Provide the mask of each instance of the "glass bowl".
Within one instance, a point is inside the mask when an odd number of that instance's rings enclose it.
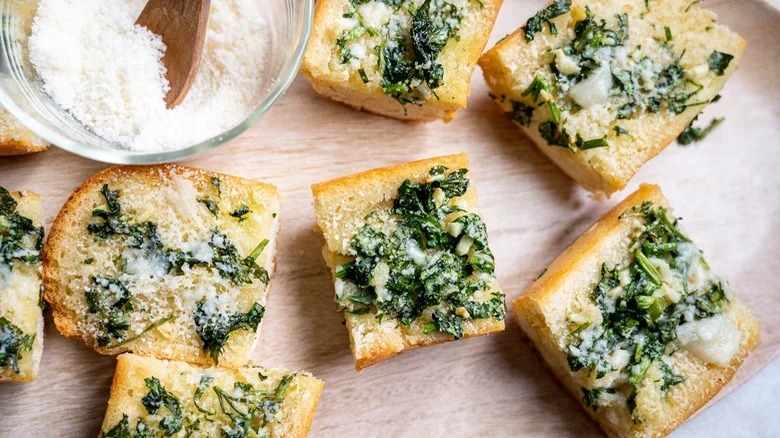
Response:
[[[245,119],[232,128],[204,141],[176,150],[161,152],[142,152],[119,149],[86,128],[69,113],[64,110],[43,90],[42,83],[28,57],[27,41],[38,4],[38,0],[0,0],[0,10],[2,17],[0,24],[0,104],[22,123],[38,135],[54,145],[73,153],[98,161],[119,164],[146,164],[176,161],[204,151],[211,150],[236,137],[260,119],[288,88],[298,71],[311,31],[314,0],[258,0],[267,22],[269,43],[268,60],[259,85],[262,93],[255,107]]]

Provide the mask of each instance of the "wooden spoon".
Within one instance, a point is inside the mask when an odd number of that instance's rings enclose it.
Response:
[[[167,78],[171,88],[165,96],[166,107],[170,109],[183,101],[193,83],[201,61],[209,14],[210,0],[149,0],[135,23],[145,27],[155,34],[160,35],[167,48],[162,61],[167,70]]]

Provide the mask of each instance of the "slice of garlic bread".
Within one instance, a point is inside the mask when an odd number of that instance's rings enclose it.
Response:
[[[226,175],[173,165],[142,167],[111,167],[91,177],[70,197],[53,224],[43,255],[45,298],[51,305],[56,326],[63,335],[80,338],[102,354],[115,354],[128,351],[160,358],[236,367],[246,364],[254,346],[267,299],[269,278],[274,266],[274,248],[278,226],[279,196],[275,186]]]
[[[588,190],[608,195],[623,188],[643,164],[655,156],[671,143],[716,96],[737,67],[746,43],[740,36],[715,22],[717,16],[691,0],[613,0],[609,1],[555,0],[515,32],[484,54],[479,61],[492,96],[503,112],[524,131],[543,153]]]
[[[663,437],[684,422],[713,397],[731,378],[747,356],[759,344],[759,328],[755,319],[737,300],[728,285],[711,271],[700,250],[681,230],[660,189],[652,184],[643,186],[609,212],[559,256],[513,305],[520,325],[555,375],[609,435],[624,437]]]
[[[43,347],[42,287],[40,274],[41,262],[40,252],[43,241],[44,232],[41,219],[41,205],[39,196],[31,192],[10,192],[0,186],[0,381],[14,381],[29,382],[36,378],[39,368]]]
[[[486,229],[478,211],[476,191],[468,175],[469,161],[465,154],[435,158],[373,170],[317,184],[312,187],[318,222],[326,241],[324,257],[334,276],[337,305],[344,313],[357,370],[382,361],[407,349],[496,332],[504,330],[505,300],[495,277],[493,256],[488,246]]]
[[[359,109],[403,120],[426,121],[438,119],[452,120],[459,109],[466,107],[472,75],[477,61],[485,46],[503,0],[319,0],[315,8],[312,35],[300,69],[318,93]]]
[[[193,437],[215,437],[219,436],[240,437],[303,438],[308,434],[324,383],[307,373],[251,366],[232,370],[219,367],[203,368],[178,361],[161,360],[129,354],[119,355],[107,410],[101,431],[101,437],[160,436]]]
[[[6,110],[0,106],[0,156],[13,155],[20,155],[24,154],[44,151],[50,146],[49,143],[37,136],[24,126]]]

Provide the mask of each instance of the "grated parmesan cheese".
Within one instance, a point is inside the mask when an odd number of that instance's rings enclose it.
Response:
[[[122,149],[147,152],[155,152],[179,149],[213,137],[241,122],[251,111],[260,98],[263,89],[258,82],[262,77],[268,48],[267,27],[257,0],[216,0],[212,3],[202,62],[194,83],[185,100],[173,109],[166,109],[164,98],[169,88],[162,60],[166,48],[160,37],[134,23],[147,1],[141,0],[118,0],[107,2],[88,0],[41,0],[29,40],[30,59],[42,81],[45,90],[61,106],[92,131]]]

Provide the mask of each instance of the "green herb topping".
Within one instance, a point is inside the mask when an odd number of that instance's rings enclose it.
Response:
[[[574,152],[590,149],[609,147],[610,130],[615,130],[617,136],[627,133],[614,125],[614,120],[633,119],[644,113],[666,112],[677,115],[691,107],[706,105],[707,101],[694,98],[704,87],[691,79],[681,63],[686,50],[676,51],[671,27],[651,23],[664,33],[653,39],[660,56],[639,57],[634,54],[644,49],[629,39],[630,20],[640,20],[623,13],[608,17],[597,17],[586,5],[584,18],[573,24],[573,38],[567,41],[559,41],[544,56],[546,66],[537,73],[519,97],[501,100],[509,110],[506,115],[521,126],[529,126],[536,120],[540,136],[551,146],[567,148]],[[558,33],[550,19],[569,12],[570,1],[556,1],[529,20],[524,28],[526,40],[531,41],[546,22],[553,36]],[[614,119],[597,134],[580,132],[573,126],[582,124],[584,111],[589,111],[593,107],[607,109]],[[713,74],[722,75],[733,56],[714,51],[708,61]]]
[[[337,286],[336,301],[343,310],[353,313],[373,312],[378,317],[391,316],[407,327],[418,318],[423,318],[424,331],[449,333],[457,339],[463,336],[462,322],[474,319],[489,318],[504,319],[503,294],[492,292],[486,280],[492,279],[494,269],[493,256],[488,246],[486,228],[480,217],[465,210],[459,200],[467,191],[470,181],[466,178],[467,168],[449,172],[443,165],[430,169],[428,182],[418,183],[407,180],[400,186],[389,216],[383,219],[377,211],[368,216],[367,222],[352,238],[350,252],[354,260],[336,268]]]
[[[152,222],[135,223],[123,213],[119,200],[120,190],[110,190],[107,184],[100,189],[108,207],[96,209],[91,213],[96,220],[86,228],[98,241],[116,237],[125,239],[127,246],[141,251],[142,256],[159,261],[164,264],[164,271],[174,275],[183,275],[185,266],[214,269],[223,278],[238,286],[253,283],[256,279],[265,284],[269,281],[268,271],[255,262],[269,242],[266,238],[246,257],[241,257],[238,250],[228,237],[217,228],[213,228],[208,242],[209,254],[206,256],[164,246],[157,232],[157,225]],[[125,340],[124,333],[130,326],[126,319],[127,313],[134,310],[132,293],[118,278],[92,277],[90,286],[84,291],[89,312],[94,315],[102,333],[97,336],[99,346],[114,348],[133,341],[137,336]],[[205,352],[216,360],[222,350],[230,332],[241,329],[256,329],[265,308],[257,302],[247,314],[220,315],[216,313],[207,313],[201,302],[194,313],[197,332],[202,338]],[[170,315],[151,324],[143,330],[142,334],[174,318]],[[243,206],[231,214],[241,221],[249,211],[248,206]],[[215,189],[220,190],[219,179],[211,178]],[[198,200],[208,207],[213,201]],[[119,257],[122,266],[126,263]]]
[[[527,21],[526,25],[522,27],[525,34],[525,38],[527,42],[532,41],[537,33],[542,31],[542,25],[546,23],[551,35],[557,35],[557,29],[555,25],[551,20],[570,11],[571,4],[571,0],[555,0],[552,4],[541,10]]]
[[[126,319],[126,314],[133,310],[132,294],[119,280],[105,277],[91,277],[91,285],[85,290],[85,294],[88,312],[96,315],[96,320],[101,329],[102,333],[97,335],[97,341],[99,346],[107,346],[113,340],[123,340],[123,334],[130,326]]]
[[[157,225],[152,222],[132,223],[130,218],[123,214],[118,200],[119,190],[111,191],[106,183],[101,190],[109,210],[95,209],[91,215],[99,220],[88,225],[88,232],[95,235],[98,240],[104,240],[116,236],[126,237],[128,246],[146,251],[148,256],[159,255],[168,265],[167,270],[172,273],[180,274],[184,265],[215,268],[223,278],[230,279],[233,284],[239,285],[252,283],[256,279],[264,283],[268,283],[268,272],[254,262],[258,256],[241,258],[237,249],[226,235],[216,228],[212,229],[212,233],[208,244],[214,255],[209,259],[198,258],[190,252],[164,247],[157,232]],[[236,210],[241,213],[243,209]]]
[[[180,399],[165,389],[159,379],[151,377],[145,379],[145,383],[149,391],[140,401],[147,411],[148,415],[161,417],[157,425],[147,425],[146,421],[156,417],[144,417],[137,419],[134,431],[128,416],[124,413],[121,420],[107,432],[101,434],[101,438],[148,438],[175,435],[180,432],[184,436],[192,436],[193,432],[200,431],[201,436],[204,432],[202,426],[208,424],[224,438],[266,438],[270,436],[269,424],[281,420],[280,415],[285,397],[295,378],[295,374],[285,375],[275,387],[266,390],[258,389],[246,382],[235,382],[231,389],[227,390],[213,384],[216,380],[207,374],[203,374],[193,394],[192,403],[197,410],[184,411],[189,404],[186,399]],[[210,397],[213,406],[219,408],[212,411],[203,408],[201,404],[206,397]]]
[[[612,394],[625,388],[626,403],[630,413],[634,414],[638,386],[652,365],[656,364],[661,379],[655,382],[659,391],[664,395],[674,386],[684,381],[686,377],[676,374],[664,359],[675,347],[671,344],[677,337],[676,330],[680,324],[713,316],[725,311],[728,301],[723,283],[711,273],[700,252],[679,229],[676,222],[668,216],[665,208],[646,202],[623,213],[621,220],[634,222],[638,230],[632,240],[630,261],[626,266],[617,265],[613,267],[602,265],[600,278],[589,296],[600,312],[602,322],[579,324],[572,330],[568,347],[568,361],[572,371],[586,369],[600,379],[609,373],[618,372],[626,377],[627,386],[583,388],[583,402],[595,409],[604,393]]]
[[[217,396],[220,409],[224,415],[228,417],[230,421],[223,430],[227,437],[238,437],[269,436],[267,425],[275,421],[280,413],[284,397],[295,375],[293,374],[284,377],[273,391],[256,390],[251,384],[237,382],[234,386],[233,391],[228,392],[216,386],[212,388]]]
[[[196,200],[206,207],[209,211],[214,217],[219,217],[219,209],[217,204],[215,201],[204,198],[200,198]]]
[[[718,76],[723,76],[725,71],[728,67],[732,59],[734,58],[733,55],[717,51],[713,51],[711,55],[708,57],[708,61],[709,69],[713,72]]]
[[[247,205],[243,204],[242,205],[229,214],[231,215],[231,216],[238,219],[239,222],[242,222],[246,220],[248,215],[251,211]]]
[[[421,2],[412,0],[351,0],[349,10],[343,17],[356,19],[357,23],[354,27],[343,32],[336,42],[339,55],[339,61],[343,64],[354,62],[362,82],[368,84],[371,80],[364,67],[357,67],[364,55],[365,50],[353,50],[352,45],[370,46],[377,55],[378,61],[376,66],[381,80],[380,85],[383,91],[403,105],[410,104],[420,104],[430,94],[437,98],[436,91],[444,82],[444,68],[438,58],[444,48],[451,39],[459,40],[458,33],[464,12],[451,3],[443,0],[425,0]],[[378,28],[368,26],[358,10],[359,5],[373,2],[383,3],[394,9],[392,17]]]
[[[195,323],[195,328],[202,341],[202,350],[216,361],[223,350],[231,332],[238,330],[245,330],[256,331],[262,319],[265,309],[260,303],[255,303],[247,313],[238,312],[229,314],[219,313],[216,304],[208,301],[200,301],[197,306],[193,315]]]
[[[210,181],[212,185],[217,191],[218,196],[221,197],[221,181],[216,177],[212,177],[211,176]]]
[[[4,317],[0,316],[0,370],[9,368],[19,375],[20,371],[18,364],[23,352],[32,350],[35,335],[26,334],[14,324]]]
[[[42,227],[35,227],[32,220],[19,214],[16,210],[18,203],[5,188],[0,187],[0,266],[10,266],[15,262],[27,264],[35,264],[41,261],[40,253],[44,232]]]
[[[695,127],[694,124],[698,118],[698,116],[691,121],[691,122],[680,134],[677,139],[677,142],[681,145],[686,145],[703,140],[708,135],[721,123],[723,122],[724,118],[715,118],[710,121],[709,125],[703,128]]]
[[[130,429],[129,420],[128,416],[124,413],[122,420],[118,423],[106,433],[101,433],[101,438],[132,438],[133,436]]]
[[[169,410],[169,415],[164,416],[159,423],[159,428],[164,432],[165,436],[170,436],[182,429],[182,411],[181,404],[178,398],[167,392],[156,377],[145,378],[145,383],[150,391],[142,398],[141,402],[151,416],[155,414],[162,408]]]

